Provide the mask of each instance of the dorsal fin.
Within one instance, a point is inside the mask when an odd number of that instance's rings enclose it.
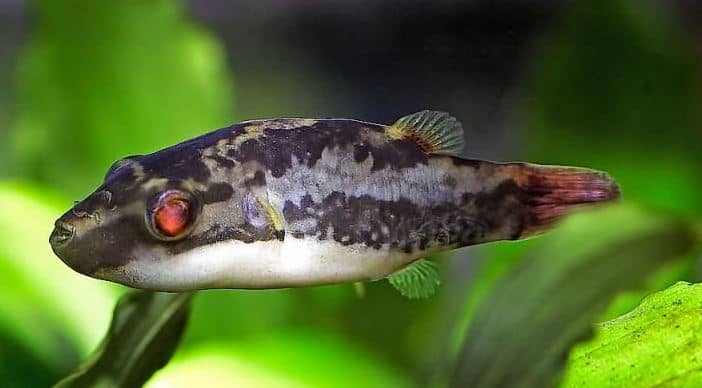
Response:
[[[420,259],[394,273],[390,274],[387,278],[391,285],[397,289],[402,295],[411,299],[424,299],[433,295],[440,284],[440,280],[436,265],[434,262],[424,259]]]
[[[461,124],[452,116],[444,112],[424,110],[401,118],[387,128],[386,132],[392,139],[409,139],[415,142],[426,154],[440,154],[457,155],[462,151],[464,144],[464,136]]]

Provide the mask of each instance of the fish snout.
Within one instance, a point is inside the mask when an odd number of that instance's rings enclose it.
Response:
[[[86,269],[85,253],[86,249],[84,236],[87,230],[95,226],[95,222],[89,217],[78,214],[72,208],[58,219],[54,224],[54,228],[49,237],[49,242],[53,251],[66,265],[79,272],[84,273]]]
[[[55,226],[51,234],[50,233],[49,241],[52,247],[55,251],[59,250],[69,244],[73,238],[75,234],[75,228],[72,224],[59,220],[55,222]]]

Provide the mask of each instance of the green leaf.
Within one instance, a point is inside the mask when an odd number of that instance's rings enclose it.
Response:
[[[571,216],[559,224],[556,229],[543,236],[512,242],[492,244],[476,247],[482,258],[482,264],[479,268],[464,307],[463,313],[455,332],[452,353],[457,354],[464,342],[467,329],[481,302],[499,280],[527,255],[534,256],[533,251],[546,252],[559,252],[558,264],[562,266],[571,262],[581,260],[591,254],[604,250],[618,241],[627,240],[642,234],[654,232],[663,228],[671,222],[671,218],[659,217],[657,213],[629,204],[616,204],[593,209]]]
[[[568,369],[563,380],[562,387],[613,387],[630,386],[647,387],[658,386],[695,387],[702,386],[702,284],[692,284],[680,282],[665,290],[652,294],[645,298],[637,308],[625,315],[597,326],[595,339],[575,348],[571,355]]]
[[[185,1],[155,0],[151,1],[131,0],[104,2],[85,0],[31,1],[33,28],[17,67],[17,119],[8,138],[12,175],[42,180],[78,196],[94,188],[114,161],[124,156],[147,153],[231,123],[231,92],[223,50],[216,40],[187,17]]]
[[[0,343],[0,379],[24,386],[32,386],[38,375],[50,373],[52,382],[69,372],[77,362],[98,344],[110,319],[111,307],[117,299],[120,288],[77,274],[60,261],[51,251],[47,237],[51,231],[54,221],[64,210],[60,204],[69,201],[53,193],[48,187],[21,183],[0,182],[0,241]],[[39,362],[32,368],[42,371],[33,374],[15,373],[23,369],[21,356]],[[8,380],[7,373],[17,377]]]
[[[456,365],[452,383],[456,386],[501,386],[534,387],[551,386],[557,382],[570,347],[579,340],[589,335],[593,324],[613,297],[623,291],[641,287],[653,273],[675,262],[679,258],[695,249],[696,234],[686,222],[628,208],[613,207],[599,212],[578,215],[569,219],[557,230],[548,235],[515,267],[492,288],[480,305],[468,329],[467,339]]]
[[[71,375],[55,385],[60,388],[93,386],[108,387],[122,387],[141,386],[151,377],[153,373],[165,365],[174,353],[186,325],[191,297],[194,293],[161,293],[146,291],[135,291],[124,296],[117,304],[109,330],[102,343],[92,356]]]
[[[388,280],[402,295],[411,299],[424,299],[433,295],[438,287],[441,283],[435,262],[424,259],[419,259],[407,266],[387,277]]]

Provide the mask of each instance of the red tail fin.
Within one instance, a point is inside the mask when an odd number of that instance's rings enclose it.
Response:
[[[515,173],[517,183],[523,190],[523,203],[527,208],[522,237],[526,237],[541,232],[554,222],[580,205],[597,202],[604,202],[618,199],[620,194],[619,188],[615,181],[605,173],[581,168],[537,165],[529,164],[512,164],[518,168]]]

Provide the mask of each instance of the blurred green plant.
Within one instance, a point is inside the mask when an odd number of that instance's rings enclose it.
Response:
[[[98,185],[108,167],[118,158],[137,153],[147,153],[231,122],[231,89],[221,48],[211,37],[186,18],[183,1],[170,0],[99,2],[84,0],[30,2],[35,20],[35,28],[18,66],[18,115],[11,139],[11,175],[39,180],[73,195],[81,195]]]
[[[52,255],[46,236],[50,233],[53,222],[61,213],[66,200],[62,196],[44,188],[40,189],[26,184],[0,183],[0,244],[0,346],[0,380],[12,385],[39,386],[49,385],[65,374],[98,343],[109,320],[110,311],[119,288],[76,275]]]
[[[453,383],[515,381],[532,386],[554,381],[564,365],[570,345],[587,333],[592,323],[628,312],[646,294],[680,279],[694,280],[694,262],[689,223],[660,209],[686,215],[702,214],[702,181],[696,178],[701,166],[698,70],[688,47],[663,13],[623,0],[574,2],[563,25],[544,40],[525,103],[527,159],[548,163],[581,164],[610,171],[623,186],[625,202],[635,199],[642,207],[623,206],[567,220],[553,236],[512,244],[502,243],[475,250],[485,259],[466,302],[447,360],[461,360]],[[42,184],[0,184],[0,276],[0,381],[19,386],[46,386],[63,376],[95,347],[109,320],[110,309],[121,288],[77,276],[51,255],[47,241],[52,222],[70,202],[63,195],[79,196],[96,186],[111,162],[128,154],[148,152],[230,122],[231,86],[219,44],[186,18],[183,1],[129,1],[108,3],[73,0],[31,3],[36,26],[17,69],[18,115],[7,152],[0,155],[5,174]],[[423,377],[417,365],[438,363],[426,349],[444,334],[431,318],[444,312],[439,298],[419,303],[403,300],[387,284],[373,283],[362,301],[346,286],[299,290],[247,292],[223,290],[200,292],[193,302],[192,319],[174,359],[149,382],[154,387],[228,381],[242,385],[315,386],[409,386]],[[604,324],[593,341],[573,351],[564,384],[631,378],[624,370],[626,360],[637,357],[607,334],[611,324]],[[686,339],[697,323],[687,320],[676,333],[659,318],[660,331],[639,331],[648,342],[657,334]],[[104,347],[93,360],[101,373],[134,373],[107,361]],[[265,88],[254,88],[259,101],[271,101]],[[632,371],[643,374],[654,364],[641,362]],[[622,367],[608,372],[596,366],[608,363]],[[696,354],[698,346],[689,341],[684,353]],[[670,378],[668,364],[656,378]],[[51,194],[45,187],[60,187],[62,195]],[[653,348],[642,342],[642,358]],[[270,107],[258,106],[250,110],[266,113]],[[690,303],[679,311],[693,311]],[[636,311],[646,311],[647,301]],[[627,322],[628,315],[613,322]]]
[[[230,122],[231,89],[220,45],[185,17],[184,2],[163,0],[98,3],[83,0],[32,3],[35,28],[18,66],[17,80],[19,113],[11,137],[10,153],[1,156],[10,170],[4,174],[43,183],[26,185],[34,195],[20,194],[18,200],[31,201],[23,208],[12,202],[2,204],[18,210],[6,219],[8,226],[15,219],[27,219],[27,225],[41,224],[40,230],[4,227],[1,257],[23,271],[6,271],[6,285],[14,287],[4,294],[9,302],[0,307],[0,320],[7,325],[7,340],[0,350],[1,374],[10,385],[45,386],[64,376],[96,345],[109,320],[109,309],[121,288],[77,276],[52,255],[46,239],[54,219],[71,204],[64,196],[51,203],[44,187],[57,187],[70,196],[81,196],[99,183],[113,160],[129,154],[149,152]],[[196,313],[179,352],[224,360],[228,363],[277,362],[268,356],[288,348],[289,357],[275,367],[291,381],[314,381],[331,386],[338,382],[339,372],[360,375],[352,381],[407,386],[411,383],[387,364],[388,359],[375,359],[362,349],[369,343],[402,355],[404,346],[387,346],[395,341],[384,334],[399,331],[391,325],[364,336],[357,347],[344,335],[329,336],[340,324],[327,319],[328,313],[355,315],[345,309],[355,295],[344,287],[327,287],[317,290],[254,292],[213,291],[201,293],[193,307]],[[307,327],[316,334],[305,338],[305,343],[317,336],[324,341],[301,356],[298,337],[283,337],[275,342],[267,341],[242,353],[231,350],[281,325]],[[325,374],[311,367],[329,355],[343,362]],[[185,375],[199,376],[196,369],[183,367],[177,354],[175,366],[180,379]],[[105,348],[99,348],[88,365],[104,366]],[[366,321],[348,325],[346,334],[366,331]],[[107,289],[108,301],[95,301],[99,294],[91,288]],[[312,304],[318,307],[319,314],[309,314],[298,307]],[[41,218],[27,208],[41,209],[48,208]],[[96,375],[76,375],[78,384]],[[44,283],[61,284],[60,288],[44,287]],[[396,293],[388,291],[386,299],[397,298]],[[22,232],[22,239],[16,239],[15,232]],[[50,272],[55,265],[62,273]],[[166,377],[171,373],[168,368],[162,371]],[[73,322],[84,324],[74,329]],[[23,285],[29,296],[23,296]]]
[[[647,296],[636,309],[618,318],[596,326],[597,334],[593,340],[575,348],[570,357],[569,368],[564,377],[562,387],[585,387],[654,386],[697,387],[702,385],[702,291],[702,284],[692,284],[680,282],[665,290]]]
[[[594,322],[615,317],[635,307],[644,295],[667,286],[680,279],[695,280],[700,247],[695,245],[687,255],[664,252],[674,240],[659,239],[657,248],[646,242],[649,252],[642,252],[635,242],[645,237],[639,228],[672,219],[670,213],[686,216],[702,214],[702,182],[698,178],[702,165],[702,117],[699,113],[699,65],[689,44],[664,10],[647,4],[618,0],[596,0],[573,3],[560,23],[544,39],[532,65],[532,76],[525,99],[526,159],[540,162],[584,165],[609,171],[622,186],[624,201],[639,203],[647,217],[620,218],[605,214],[583,230],[558,231],[542,240],[480,248],[483,264],[475,278],[454,337],[452,355],[458,354],[463,346],[463,357],[456,370],[454,384],[480,383],[484,386],[506,381],[525,386],[537,386],[557,380],[570,344],[579,339]],[[576,264],[579,260],[600,262],[601,278],[561,280],[548,280],[550,275],[571,266],[585,276],[599,269],[579,268]],[[520,283],[524,289],[519,293],[511,282],[521,278],[519,271],[543,263],[543,275],[534,274],[531,285]],[[535,287],[542,289],[543,307],[520,301],[535,292]],[[569,326],[555,328],[573,315],[573,304],[585,309]],[[628,269],[613,257],[628,256],[631,261]],[[543,244],[544,248],[559,237],[565,242],[546,249],[537,249]],[[600,247],[598,254],[582,251],[590,246]],[[515,362],[514,370],[505,370],[506,359]],[[508,295],[513,295],[512,310],[507,309]],[[504,310],[492,303],[498,295]],[[534,309],[534,316],[524,312],[527,307]],[[567,298],[577,294],[579,304]],[[691,237],[693,226],[683,235]],[[563,303],[554,303],[562,296]]]
[[[0,342],[4,345],[0,349],[0,377],[11,385],[46,386],[63,376],[97,344],[109,320],[109,311],[121,288],[77,276],[52,255],[47,240],[53,222],[71,203],[63,195],[80,196],[98,185],[110,164],[128,154],[145,153],[231,122],[231,85],[220,45],[186,17],[184,2],[163,0],[147,1],[94,2],[85,0],[71,0],[63,2],[34,1],[29,5],[34,17],[33,31],[18,63],[16,78],[17,116],[10,135],[8,152],[0,156],[3,174],[43,184],[1,184],[0,204],[5,211],[0,216],[0,288]],[[53,195],[46,187],[60,188],[62,195]]]
[[[573,3],[561,25],[545,39],[535,63],[524,114],[528,127],[528,158],[550,163],[587,165],[610,172],[619,182],[625,197],[683,214],[702,214],[702,182],[698,179],[702,166],[702,123],[699,70],[692,46],[674,23],[674,18],[665,12],[665,7],[656,7],[651,3],[622,0],[592,0]]]
[[[115,308],[111,325],[103,341],[90,358],[73,373],[55,385],[58,388],[85,387],[134,387],[141,386],[159,369],[169,361],[177,347],[187,322],[191,297],[194,293],[161,293],[146,291],[134,291],[122,297]]]
[[[308,329],[296,330],[263,334],[233,344],[212,341],[179,353],[168,367],[157,373],[147,386],[152,387],[189,387],[195,385],[211,386],[224,385],[247,387],[349,387],[415,387],[411,377],[387,365],[381,358],[335,334],[322,333]]]
[[[689,265],[692,253],[699,253],[698,236],[695,229],[685,221],[632,207],[616,206],[570,217],[547,236],[543,237],[509,273],[498,281],[481,302],[467,331],[467,337],[454,372],[453,386],[509,387],[536,387],[553,386],[557,383],[571,346],[590,334],[593,323],[597,321],[612,298],[622,291],[640,289],[646,285],[646,280],[660,270],[672,266],[689,272],[675,273],[673,279],[666,279],[663,288],[681,276],[690,276],[691,265],[685,267],[675,266],[677,261],[687,260]]]

